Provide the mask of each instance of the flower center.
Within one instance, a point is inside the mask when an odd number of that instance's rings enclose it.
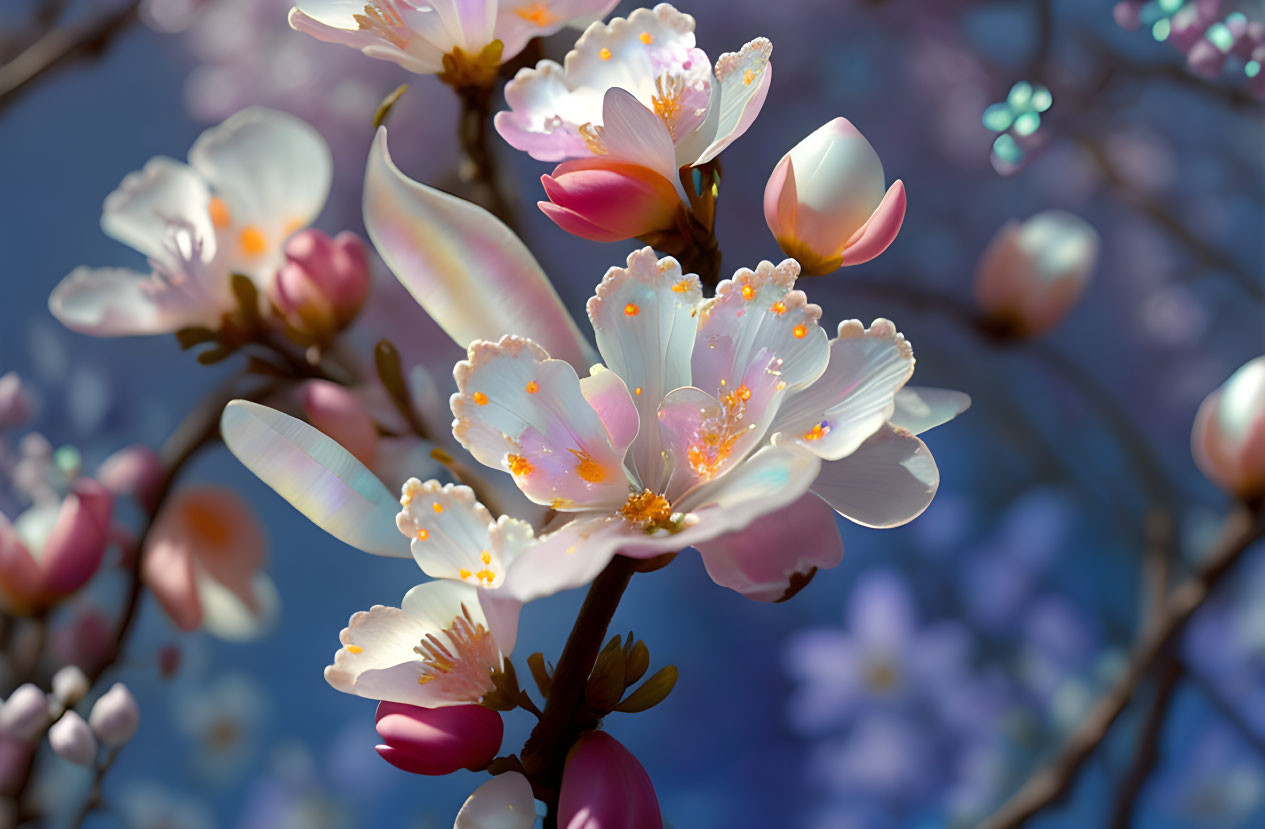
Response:
[[[392,0],[373,0],[364,6],[364,13],[352,15],[357,23],[360,31],[368,32],[402,49],[407,47],[409,40],[409,33],[400,13]]]
[[[705,479],[710,479],[718,473],[730,456],[739,439],[749,430],[755,428],[755,424],[744,423],[746,405],[751,396],[751,390],[745,383],[720,398],[721,410],[718,415],[705,418],[700,422],[687,454],[689,464],[695,473]]]
[[[483,566],[477,571],[461,568],[457,571],[460,578],[466,581],[475,580],[478,584],[490,586],[495,579],[497,574],[495,570],[492,566],[492,555],[486,550],[482,550],[480,560]]]
[[[473,621],[468,608],[463,604],[462,613],[441,635],[428,634],[413,650],[422,660],[422,672],[417,681],[420,686],[441,679],[445,682],[445,697],[467,699],[474,703],[494,686],[489,675],[499,665],[500,657],[497,647],[486,627]]]
[[[631,524],[649,532],[655,529],[674,530],[678,522],[673,522],[673,514],[670,504],[664,496],[645,489],[642,493],[630,495],[625,504],[620,510],[620,515]]]
[[[191,502],[184,507],[184,516],[188,527],[195,536],[210,545],[217,547],[224,547],[230,540],[231,534],[218,513],[201,503]]]
[[[866,683],[870,689],[876,693],[884,694],[893,690],[899,685],[900,675],[895,665],[886,660],[876,660],[867,666],[865,673]]]
[[[651,98],[653,111],[664,121],[674,141],[678,140],[677,123],[682,111],[682,99],[685,89],[685,79],[678,75],[669,75],[665,73],[656,80],[656,92]]]

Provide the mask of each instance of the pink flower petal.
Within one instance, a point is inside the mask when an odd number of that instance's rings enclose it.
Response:
[[[902,225],[906,209],[906,195],[902,180],[896,180],[888,190],[882,201],[867,221],[853,235],[846,244],[844,250],[844,266],[857,265],[869,261],[884,252],[896,238]]]

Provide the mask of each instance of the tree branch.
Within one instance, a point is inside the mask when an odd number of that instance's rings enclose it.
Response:
[[[1157,620],[1141,637],[1134,649],[1124,672],[1115,685],[1099,699],[1087,717],[1068,739],[1059,754],[1050,764],[1034,773],[1015,795],[981,825],[987,829],[1015,829],[1066,795],[1070,790],[1082,765],[1097,749],[1161,656],[1183,631],[1193,615],[1248,548],[1265,534],[1265,512],[1241,510],[1229,516],[1218,542],[1193,575],[1175,589],[1168,597]]]

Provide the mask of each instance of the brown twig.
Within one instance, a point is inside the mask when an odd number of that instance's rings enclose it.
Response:
[[[78,60],[90,58],[104,53],[118,36],[139,20],[140,0],[130,0],[124,6],[91,18],[51,30],[11,60],[0,67],[0,112],[15,102],[22,94],[31,90],[37,82],[47,77],[56,69]]]
[[[548,813],[545,819],[545,829],[556,829],[558,793],[567,752],[582,732],[597,724],[585,714],[584,697],[586,684],[602,646],[609,624],[637,566],[637,561],[617,555],[591,585],[554,671],[549,696],[539,721],[523,749],[522,760],[537,797],[548,805]]]
[[[1168,715],[1173,695],[1182,675],[1182,668],[1169,647],[1162,659],[1150,708],[1138,734],[1130,766],[1116,788],[1116,797],[1113,804],[1110,825],[1113,829],[1129,829],[1138,796],[1157,764],[1158,758],[1159,739]]]
[[[1114,686],[1101,697],[1052,762],[1032,775],[1020,789],[982,825],[986,829],[1015,829],[1067,794],[1086,760],[1093,754],[1161,657],[1183,631],[1194,614],[1248,548],[1265,534],[1265,512],[1240,510],[1229,517],[1216,546],[1205,558],[1198,569],[1169,595],[1157,620],[1139,639],[1123,673]]]
[[[461,104],[458,128],[459,143],[462,153],[459,171],[461,179],[468,185],[470,200],[487,209],[513,230],[517,227],[512,206],[502,191],[499,167],[491,142],[491,118],[494,86],[461,87],[457,91]]]

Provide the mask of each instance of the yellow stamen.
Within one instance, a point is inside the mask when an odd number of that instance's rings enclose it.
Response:
[[[605,47],[602,47],[599,52],[599,56],[601,60],[606,61],[610,60],[612,56],[612,53],[610,49]]]
[[[423,528],[417,531],[416,536],[418,540],[424,541],[429,538],[429,531]]]
[[[754,80],[756,76],[756,71],[749,69],[744,72],[743,81],[744,85],[749,86]]]
[[[481,554],[481,562],[485,565],[490,565],[492,560],[490,553],[484,549]]]
[[[645,489],[642,493],[630,495],[620,512],[621,516],[634,525],[641,527],[660,527],[670,523],[672,512],[669,502],[664,496]]]
[[[780,301],[773,304],[770,309],[775,315],[779,315],[783,314],[786,310],[784,302]]]
[[[458,570],[459,575],[461,579],[466,580],[470,578],[472,574],[470,570],[462,568]]]
[[[363,648],[356,645],[348,645],[346,648],[347,651],[353,655],[363,653]]]
[[[578,130],[589,151],[595,155],[603,155],[608,153],[604,145],[602,128],[591,123],[585,123]]]
[[[473,395],[473,399],[476,404],[482,406],[487,405],[489,401],[487,395],[481,392],[475,392]]]
[[[650,45],[654,39],[652,34],[648,32],[642,32],[640,35],[640,39],[643,44]]]
[[[815,425],[801,436],[803,440],[809,441],[818,440],[828,433],[830,429],[828,422],[824,421]]]
[[[792,331],[793,336],[798,339],[804,338],[807,334],[808,330],[806,326],[802,324],[796,325]]]
[[[633,303],[627,303],[624,308],[624,313],[630,317],[637,316],[640,312],[640,307]]]
[[[364,14],[353,14],[359,30],[369,32],[402,49],[408,47],[408,39],[404,22],[397,9],[389,2],[383,4],[376,1],[364,5]]]
[[[511,474],[515,476],[524,476],[529,475],[534,471],[534,467],[524,456],[515,454],[508,455],[507,460]]]
[[[690,287],[690,283],[689,280],[683,279],[673,285],[672,290],[677,293],[684,293],[688,291]]]

